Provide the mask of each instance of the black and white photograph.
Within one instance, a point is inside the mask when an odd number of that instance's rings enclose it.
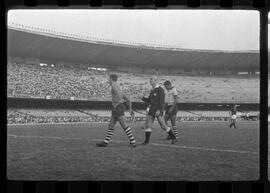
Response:
[[[270,135],[269,131],[270,123],[270,110],[269,112],[270,104],[270,100],[269,102],[270,94],[269,86],[270,80],[270,64],[269,60],[270,56],[270,51],[269,47],[270,43],[270,38],[269,40],[270,34],[269,30],[270,24],[270,15],[268,12],[268,179],[270,179],[270,166],[269,168],[270,160],[270,137],[269,139]]]
[[[258,11],[242,10],[178,10],[74,9],[18,9],[8,11],[7,28],[7,174],[8,180],[99,181],[250,181],[259,179],[260,109],[260,55],[259,48],[260,20]]]

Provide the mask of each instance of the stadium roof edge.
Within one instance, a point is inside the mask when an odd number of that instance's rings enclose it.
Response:
[[[74,35],[74,37],[70,36],[64,36],[65,33],[59,32],[58,33],[60,34],[48,33],[50,32],[37,31],[26,29],[16,27],[8,26],[8,29],[30,33],[38,35],[47,36],[51,37],[64,39],[82,42],[85,42],[93,44],[100,44],[113,46],[120,47],[125,47],[141,49],[161,50],[176,51],[191,52],[189,51],[196,52],[201,52],[222,53],[259,53],[259,50],[220,50],[200,49],[195,49],[170,47],[160,46],[155,46],[157,47],[145,45],[140,43],[136,44],[128,44],[128,42],[124,43],[122,43],[112,42],[118,40],[105,41],[101,41],[90,39],[84,39],[77,37],[80,35]],[[46,31],[51,31],[49,30],[43,30]],[[270,48],[269,51],[270,53]]]
[[[201,51],[197,50],[187,50],[157,49],[153,49],[152,47],[117,44],[113,43],[86,40],[75,37],[62,36],[51,33],[49,31],[39,32],[34,32],[30,30],[20,29],[9,27],[7,37],[8,35],[8,56],[13,57],[26,58],[34,58],[43,61],[59,62],[79,64],[89,64],[102,67],[113,67],[142,68],[140,69],[149,68],[160,67],[166,70],[174,70],[169,68],[171,67],[183,70],[187,69],[192,70],[216,69],[219,70],[248,70],[255,71],[259,70],[259,52],[222,52],[218,51],[212,52],[208,50]]]

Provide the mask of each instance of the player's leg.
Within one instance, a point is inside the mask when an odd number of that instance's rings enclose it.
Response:
[[[178,138],[178,133],[176,125],[176,116],[177,118],[176,114],[172,114],[174,115],[171,115],[171,123],[173,132],[176,138],[177,140]]]
[[[231,116],[229,122],[230,122],[229,127],[230,127],[230,129],[233,124],[233,120]]]
[[[143,126],[140,127],[144,130],[145,130],[147,125],[147,121],[145,121],[143,125]],[[146,113],[146,119],[147,117],[147,116],[149,113],[150,108],[148,107],[147,106]]]
[[[233,122],[234,128],[236,128],[236,119],[234,119]]]
[[[170,118],[170,115],[167,113],[165,113],[164,117],[164,121],[167,126],[168,124],[168,122]]]
[[[172,144],[176,142],[176,138],[171,128],[166,125],[164,120],[163,116],[158,116],[157,119],[159,123],[160,127],[168,133],[168,135],[170,135],[172,140]]]
[[[134,147],[136,147],[136,142],[133,135],[132,130],[129,126],[127,126],[125,117],[124,116],[120,116],[118,119],[119,122],[122,128],[123,128],[127,135],[130,140],[130,144]]]
[[[112,115],[110,121],[109,126],[107,132],[107,133],[106,137],[104,141],[100,143],[95,144],[100,147],[106,147],[108,145],[111,138],[114,133],[114,127],[118,120],[117,117],[113,116]]]
[[[235,115],[233,115],[233,123],[232,121],[234,128],[236,128],[236,124],[235,126],[237,116]]]
[[[168,127],[168,122],[170,118],[170,115],[167,113],[165,113],[164,118],[165,123]],[[171,136],[169,135],[168,134],[166,139],[169,140],[171,139]]]
[[[149,144],[150,136],[151,136],[152,126],[155,118],[153,118],[155,117],[151,115],[147,115],[146,119],[145,128],[145,140],[142,144],[142,145],[146,145]]]

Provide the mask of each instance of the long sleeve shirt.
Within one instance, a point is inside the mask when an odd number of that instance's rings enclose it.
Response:
[[[162,87],[158,86],[157,86],[153,89],[152,89],[150,93],[148,98],[144,97],[141,99],[145,102],[150,105],[150,107],[156,108],[161,111],[164,111],[165,96],[164,89]]]
[[[122,91],[120,87],[116,82],[112,82],[111,87],[112,104],[112,105],[114,108],[119,104],[125,102],[123,101],[127,101],[128,103],[129,108],[131,108],[131,104],[129,103],[131,103],[129,97],[125,95]]]

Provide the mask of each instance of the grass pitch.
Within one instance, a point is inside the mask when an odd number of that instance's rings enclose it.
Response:
[[[178,124],[179,140],[177,144],[172,145],[169,141],[165,140],[167,135],[155,122],[149,145],[145,146],[140,145],[144,139],[144,131],[140,128],[142,124],[141,122],[131,124],[135,138],[138,144],[136,148],[129,147],[129,140],[118,124],[115,129],[115,133],[109,146],[105,148],[101,147],[96,147],[95,143],[104,139],[109,124],[103,123],[52,124],[26,125],[8,125],[7,152],[7,175],[10,180],[122,180],[143,180],[160,181],[167,180],[171,181],[198,180],[202,181],[207,180],[257,180],[259,177],[259,121],[254,122],[237,122],[238,129],[229,128],[227,122],[182,122]]]

